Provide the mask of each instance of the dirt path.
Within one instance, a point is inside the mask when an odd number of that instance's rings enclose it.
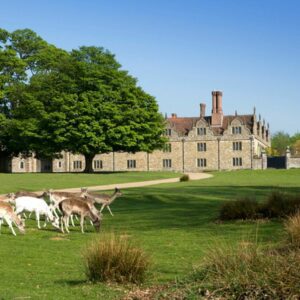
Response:
[[[124,183],[106,185],[94,186],[88,187],[89,192],[90,191],[111,190],[117,187],[121,189],[128,188],[141,187],[148,186],[165,183],[170,183],[179,182],[179,177],[177,178],[163,179],[147,181],[138,182]],[[189,175],[191,181],[192,180],[199,180],[209,178],[213,176],[213,175],[205,173],[185,173]],[[56,191],[75,192],[80,192],[80,188],[68,188],[66,189],[60,189]]]

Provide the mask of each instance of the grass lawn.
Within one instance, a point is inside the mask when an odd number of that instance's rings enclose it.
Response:
[[[300,193],[300,170],[269,170],[265,171],[243,171],[214,173],[215,177],[204,180],[161,185],[124,190],[124,195],[111,206],[115,216],[111,217],[108,212],[104,210],[104,216],[102,232],[114,232],[118,234],[127,235],[146,250],[151,255],[153,264],[152,275],[144,285],[163,283],[183,276],[190,272],[193,266],[199,263],[207,250],[211,251],[222,242],[238,243],[250,236],[256,236],[264,243],[276,243],[283,235],[282,224],[278,221],[271,221],[258,224],[253,222],[227,222],[220,224],[215,221],[220,205],[225,201],[232,200],[241,195],[256,195],[258,199],[263,199],[273,188],[296,193]],[[7,227],[3,227],[0,248],[1,279],[0,284],[0,299],[69,299],[80,299],[86,297],[93,299],[120,299],[123,292],[128,287],[102,284],[91,284],[86,282],[81,259],[81,253],[87,242],[101,235],[90,231],[83,235],[76,226],[69,235],[63,235],[49,227],[45,230],[37,230],[34,221],[29,221],[27,225],[27,231],[25,235],[12,236]],[[79,182],[79,186],[86,185]]]
[[[23,174],[0,173],[0,194],[19,191],[18,190],[36,191],[50,188],[57,189],[64,188],[83,187],[103,185],[114,183],[116,184],[121,183],[133,182],[180,177],[181,173],[167,172],[117,172],[115,173],[96,173],[92,174],[74,173],[21,173]]]

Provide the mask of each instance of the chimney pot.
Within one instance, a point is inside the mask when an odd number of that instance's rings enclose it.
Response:
[[[177,114],[176,113],[172,113],[171,116],[173,118],[177,118]]]
[[[205,117],[206,104],[204,103],[200,103],[200,115],[201,119],[203,117]]]
[[[213,91],[212,94],[212,126],[217,126],[215,127],[222,126],[223,120],[222,100],[222,95],[223,95],[221,91]]]

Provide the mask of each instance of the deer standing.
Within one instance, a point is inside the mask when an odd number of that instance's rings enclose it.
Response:
[[[68,198],[64,200],[59,203],[59,207],[62,212],[63,216],[61,220],[61,230],[64,234],[64,226],[68,234],[69,232],[69,217],[73,214],[77,214],[80,216],[80,220],[81,232],[84,233],[84,228],[83,230],[84,222],[85,217],[89,217],[93,223],[94,226],[97,232],[100,230],[101,220],[101,213],[99,216],[98,212],[94,206],[94,208],[92,207],[87,203],[83,201],[79,197],[79,199],[75,197],[73,198]]]
[[[40,215],[45,215],[45,220],[44,227],[46,227],[47,223],[47,219],[49,219],[54,227],[59,228],[59,218],[57,218],[53,215],[52,211],[45,201],[45,200],[38,198],[27,196],[23,196],[15,199],[16,211],[17,215],[25,211],[31,212],[35,212],[38,226],[39,230],[40,228]]]
[[[104,194],[96,194],[94,195],[88,194],[87,198],[93,199],[95,202],[102,205],[100,210],[100,214],[102,212],[105,207],[107,207],[107,208],[112,216],[113,216],[113,214],[110,208],[110,206],[116,198],[122,196],[122,194],[121,190],[116,187],[114,192],[112,195]]]
[[[66,199],[76,197],[85,197],[87,193],[87,189],[83,188],[81,188],[81,192],[80,193],[62,192],[50,190],[47,191],[47,194],[49,197],[50,202],[54,213],[57,218],[58,216],[58,215],[56,211],[57,210],[59,209],[59,203]],[[70,215],[71,222],[73,227],[74,227],[73,215]]]

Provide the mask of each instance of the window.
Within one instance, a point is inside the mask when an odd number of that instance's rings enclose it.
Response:
[[[171,168],[172,167],[172,163],[171,159],[163,159],[163,168]]]
[[[242,149],[242,142],[233,142],[233,151],[241,151]]]
[[[206,135],[206,128],[197,128],[197,134],[200,135]]]
[[[207,160],[204,158],[199,158],[201,159],[197,159],[197,166],[200,167],[206,167],[207,165]]]
[[[171,136],[172,134],[172,130],[170,129],[165,129],[165,135],[167,136]]]
[[[94,160],[94,169],[102,169],[103,167],[103,161],[101,160]]]
[[[198,143],[197,146],[198,151],[203,152],[207,151],[206,150],[206,143]]]
[[[237,157],[233,158],[233,166],[242,166],[242,159],[243,158],[239,157],[240,158]]]
[[[73,169],[81,169],[82,167],[82,161],[74,161],[73,164]]]
[[[20,169],[24,169],[24,161],[20,161]]]
[[[62,162],[60,161],[58,161],[58,168],[61,168],[62,166]]]
[[[242,131],[240,126],[236,126],[238,127],[232,127],[232,134],[241,134]]]
[[[136,168],[136,160],[127,160],[127,167],[128,169],[132,169]]]
[[[165,144],[163,148],[163,152],[171,152],[172,149],[171,144]]]

